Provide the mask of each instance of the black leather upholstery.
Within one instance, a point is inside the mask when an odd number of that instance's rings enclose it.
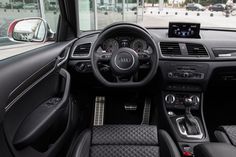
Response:
[[[202,144],[195,147],[194,150],[195,157],[235,157],[236,155],[236,148],[231,145],[222,143],[204,143],[206,144]]]
[[[112,144],[117,145],[123,144],[124,145],[157,145],[158,143],[158,138],[157,127],[153,126],[141,125],[106,125],[102,127],[94,127],[93,129],[92,140],[92,144],[97,145],[108,145]]]
[[[91,140],[91,131],[89,130],[85,130],[85,131],[81,133],[81,134],[78,138],[76,142],[77,142],[77,144],[75,148],[74,150],[73,148],[73,153],[72,153],[73,155],[71,156],[76,157],[89,157],[90,152],[89,152]]]
[[[99,146],[93,146],[91,150],[91,157],[159,157],[159,147],[155,146],[146,146],[128,145],[105,145],[101,146],[97,145]]]
[[[103,126],[94,127],[91,132],[90,130],[85,131],[79,136],[77,144],[74,148],[72,157],[160,157],[180,157],[179,152],[175,144],[166,131],[160,130],[158,135],[157,126],[141,125],[107,125]],[[158,142],[158,137],[159,135],[160,142]]]
[[[230,125],[232,126],[221,126],[215,131],[215,135],[216,137],[219,142],[222,142],[234,145],[235,147],[236,145],[236,126],[234,125]]]
[[[164,157],[176,157],[180,156],[179,151],[174,142],[170,136],[167,132],[163,130],[159,130],[159,143],[160,147],[161,157],[163,156]]]

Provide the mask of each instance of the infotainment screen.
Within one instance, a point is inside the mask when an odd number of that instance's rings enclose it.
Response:
[[[200,30],[200,23],[182,23],[170,22],[169,25],[168,37],[181,38],[200,38],[200,34],[199,36]]]

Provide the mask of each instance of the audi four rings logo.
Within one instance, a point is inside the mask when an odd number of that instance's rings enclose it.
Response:
[[[121,63],[127,63],[131,62],[131,59],[129,58],[124,57],[120,57],[119,60]]]

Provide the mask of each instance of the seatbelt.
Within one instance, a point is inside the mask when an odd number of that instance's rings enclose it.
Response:
[[[145,103],[143,111],[143,116],[141,125],[149,125],[150,117],[151,103],[151,99],[146,97],[145,99]]]
[[[94,121],[93,125],[96,126],[102,126],[104,123],[104,117],[105,101],[105,97],[103,96],[96,96],[95,100],[95,104],[94,117]]]

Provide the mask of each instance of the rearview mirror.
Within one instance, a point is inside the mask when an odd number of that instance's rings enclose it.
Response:
[[[29,18],[27,19],[20,19],[13,21],[10,25],[8,29],[8,37],[12,40],[16,41],[35,42],[43,42],[54,39],[55,34],[50,28],[46,21],[40,18]]]

